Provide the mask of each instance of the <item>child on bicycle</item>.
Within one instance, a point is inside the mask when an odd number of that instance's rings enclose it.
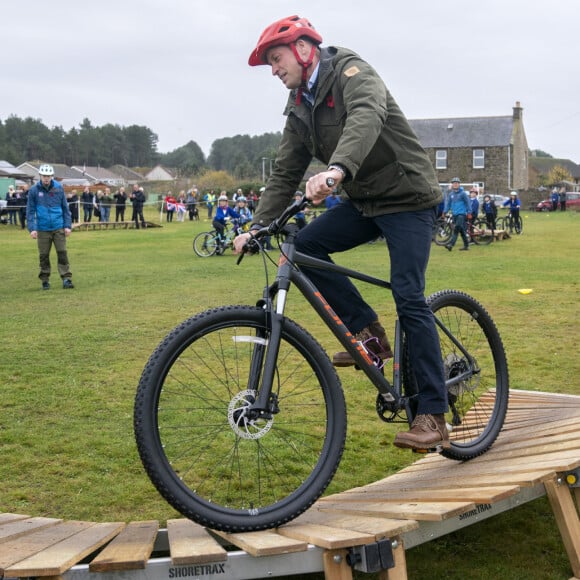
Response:
[[[333,46],[321,47],[322,37],[305,17],[291,16],[274,22],[263,31],[249,59],[250,66],[265,65],[290,91],[285,113],[286,123],[275,164],[255,215],[253,228],[260,228],[272,222],[288,204],[313,159],[317,157],[327,168],[307,179],[306,196],[316,205],[320,205],[335,187],[342,186],[348,198],[300,230],[296,240],[296,249],[305,254],[331,262],[331,253],[347,251],[383,235],[390,255],[391,282],[400,322],[410,343],[410,356],[419,387],[417,415],[410,430],[396,434],[395,446],[420,449],[450,444],[444,414],[448,409],[442,357],[435,321],[424,295],[425,277],[437,205],[443,199],[433,167],[407,120],[376,71],[353,51]],[[388,339],[375,311],[365,301],[350,279],[340,274],[309,268],[303,269],[354,336],[377,356],[384,359],[394,356]],[[334,366],[354,366],[354,361],[347,352],[334,354]],[[234,239],[235,251],[240,252],[252,234],[252,230]]]
[[[485,216],[486,222],[489,228],[493,231],[496,229],[497,207],[491,199],[490,195],[485,195],[483,200],[482,209]]]
[[[218,249],[223,250],[225,238],[225,229],[227,220],[231,219],[236,220],[240,220],[240,215],[233,208],[229,207],[229,201],[225,191],[220,194],[218,201],[218,205],[215,216],[212,222],[212,224],[218,235]]]
[[[239,224],[245,232],[248,228],[243,226],[250,223],[252,219],[253,215],[251,211],[247,205],[247,201],[246,197],[242,195],[237,198],[236,205],[236,210],[239,215]]]
[[[517,223],[519,217],[521,202],[516,191],[512,191],[510,194],[510,198],[506,200],[502,205],[509,208],[510,216],[512,223]]]

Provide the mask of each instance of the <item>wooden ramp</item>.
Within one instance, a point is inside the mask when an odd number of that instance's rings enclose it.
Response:
[[[311,509],[294,521],[276,530],[243,534],[228,534],[209,531],[185,519],[169,520],[165,530],[158,530],[158,522],[104,523],[73,521],[5,513],[0,515],[0,572],[6,578],[41,577],[60,577],[71,580],[111,580],[204,577],[226,579],[250,579],[324,571],[326,578],[345,580],[352,578],[352,566],[362,571],[377,571],[381,580],[407,579],[405,550],[513,508],[544,495],[548,495],[575,578],[580,578],[580,521],[577,506],[580,502],[580,397],[515,390],[510,396],[510,406],[504,430],[491,450],[481,457],[465,463],[455,462],[436,455],[426,456],[396,474],[374,483],[321,499]]]
[[[87,222],[74,223],[71,228],[75,231],[86,231],[120,229],[135,229],[135,225],[134,221],[110,222],[104,222],[93,221]],[[163,226],[154,222],[146,221],[144,228],[141,224],[140,229],[157,228],[163,227]]]

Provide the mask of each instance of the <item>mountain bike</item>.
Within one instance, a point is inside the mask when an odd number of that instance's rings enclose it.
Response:
[[[222,255],[226,249],[233,245],[233,239],[243,231],[247,231],[247,227],[240,226],[238,220],[226,221],[223,240],[219,238],[218,231],[214,229],[208,232],[203,232],[196,235],[193,241],[193,251],[200,257],[209,257],[215,255]]]
[[[498,229],[502,229],[509,232],[511,234],[515,232],[518,235],[523,233],[523,221],[520,214],[515,215],[510,211],[507,215],[502,218],[498,219]]]
[[[433,235],[433,240],[436,245],[443,246],[448,243],[451,238],[453,231],[453,220],[451,214],[446,214],[437,218],[434,224]]]
[[[472,221],[467,220],[466,227],[467,234],[472,242],[477,245],[488,245],[493,241],[494,237],[493,230],[490,229],[485,219],[477,218]]]
[[[149,478],[168,503],[185,516],[206,527],[231,532],[254,531],[280,526],[304,512],[324,492],[337,470],[344,449],[347,424],[345,399],[340,380],[325,350],[309,331],[284,314],[293,287],[298,290],[377,390],[375,409],[383,422],[412,424],[417,408],[417,390],[406,337],[398,321],[394,321],[394,360],[386,365],[351,334],[300,267],[307,266],[339,272],[357,280],[389,290],[392,285],[387,281],[297,252],[295,245],[297,226],[286,222],[306,205],[305,197],[294,202],[269,226],[257,231],[244,250],[259,251],[266,236],[279,236],[281,247],[275,280],[269,280],[268,263],[272,256],[260,251],[267,283],[255,306],[235,305],[209,309],[184,321],[164,338],[147,361],[137,389],[134,410],[134,429],[139,454]],[[481,304],[463,292],[443,289],[428,298],[440,339],[449,404],[446,420],[450,434],[450,448],[434,449],[450,459],[466,460],[484,453],[493,444],[502,427],[507,409],[509,384],[508,367],[502,341],[493,320]]]
[[[466,232],[472,242],[478,245],[489,245],[493,240],[493,233],[488,226],[486,220],[478,218],[471,222],[466,220]],[[452,236],[454,227],[452,214],[448,214],[438,218],[434,224],[433,239],[436,245],[443,246],[448,243]]]

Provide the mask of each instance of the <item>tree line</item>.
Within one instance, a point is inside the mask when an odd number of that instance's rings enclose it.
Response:
[[[268,173],[281,138],[281,133],[269,133],[259,136],[240,135],[214,140],[207,160],[198,144],[194,140],[168,153],[160,153],[157,148],[159,138],[149,127],[136,125],[124,126],[109,124],[95,127],[87,117],[79,126],[66,131],[60,126],[49,128],[39,118],[10,116],[4,120],[0,119],[0,158],[17,166],[26,161],[40,160],[50,163],[63,163],[70,166],[96,166],[109,167],[118,164],[134,168],[149,168],[159,164],[176,169],[180,176],[193,176],[206,170],[225,171],[238,178],[251,178],[261,175],[266,163]]]

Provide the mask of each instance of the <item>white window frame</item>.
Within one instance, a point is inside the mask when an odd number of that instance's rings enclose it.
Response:
[[[447,169],[447,150],[443,149],[437,149],[435,153],[435,163],[436,169],[441,170]]]
[[[485,150],[482,148],[473,149],[473,169],[485,169]]]

